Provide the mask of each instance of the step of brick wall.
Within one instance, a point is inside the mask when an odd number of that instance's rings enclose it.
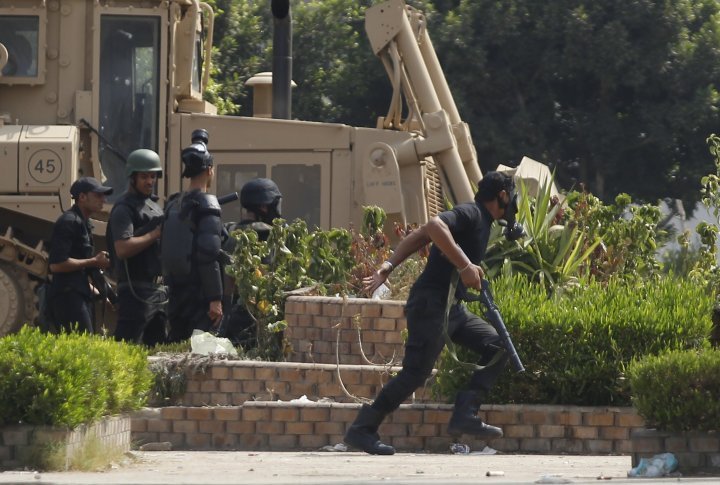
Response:
[[[318,450],[341,443],[346,429],[356,417],[360,404],[301,401],[249,401],[240,406],[148,408],[133,414],[132,437],[137,444],[152,442],[171,442],[174,449],[203,450],[268,450],[277,451]],[[487,405],[482,407],[479,416],[488,423],[504,428],[504,437],[487,442],[464,435],[461,440],[475,450],[482,450],[486,445],[501,452],[572,454],[631,454],[630,432],[643,427],[644,423],[632,408],[605,408],[565,406]],[[448,452],[454,439],[445,432],[452,410],[452,405],[432,403],[402,404],[379,428],[381,439],[401,452]]]
[[[356,402],[356,398],[374,398],[386,382],[402,368],[395,366],[363,365],[341,365],[288,362],[274,362],[243,360],[214,360],[210,365],[192,364],[189,360],[185,365],[186,392],[171,404],[190,406],[240,406],[249,401],[287,401],[305,396],[312,401],[323,399],[335,402]],[[424,387],[418,389],[408,402],[432,402],[430,383]],[[150,357],[151,364],[161,362],[161,357]]]

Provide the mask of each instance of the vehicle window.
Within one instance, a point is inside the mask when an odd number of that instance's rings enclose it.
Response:
[[[100,158],[103,170],[108,179],[108,183],[116,189],[109,199],[113,200],[122,193],[126,185],[124,157],[139,147],[158,151],[159,107],[160,17],[105,15],[101,18],[99,130],[104,140],[100,146]]]
[[[36,77],[38,73],[38,49],[39,27],[39,16],[0,16],[0,41],[8,51],[8,62],[2,69],[2,75],[9,77]]]
[[[321,201],[321,165],[281,164],[273,165],[271,177],[278,186],[283,196],[282,215],[286,220],[291,221],[297,218],[304,220],[310,230],[321,226],[321,219],[320,209]]]
[[[230,164],[226,165],[218,165],[217,170],[217,195],[220,196],[236,191],[239,193],[244,184],[250,180],[257,178],[263,178],[267,177],[265,165],[255,164]],[[222,220],[225,222],[238,222],[243,219],[241,206],[239,201],[227,204],[222,209]]]

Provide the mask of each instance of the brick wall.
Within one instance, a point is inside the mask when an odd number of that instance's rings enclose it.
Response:
[[[287,299],[285,306],[285,319],[289,323],[285,335],[293,347],[294,352],[289,360],[296,362],[337,364],[336,347],[339,355],[339,364],[369,364],[361,358],[363,351],[370,363],[385,364],[393,360],[399,365],[401,361],[404,349],[401,333],[406,327],[404,315],[404,301],[387,301],[351,298],[292,296]],[[360,339],[358,335],[358,326],[361,330]]]
[[[134,415],[132,424],[133,440],[140,443],[169,441],[177,449],[223,449],[288,451],[295,450],[314,450],[341,442],[345,431],[357,414],[359,404],[346,403],[257,401],[238,406],[193,408],[175,407],[148,409]],[[500,451],[517,453],[630,454],[630,432],[642,428],[643,421],[632,408],[608,407],[602,408],[569,406],[489,405],[482,407],[480,414],[487,422],[504,428],[505,436],[488,443],[465,436],[461,439],[475,450],[482,449],[486,444]],[[452,405],[425,403],[421,404],[404,404],[381,425],[379,432],[384,441],[403,451],[447,452],[453,440],[445,431],[452,409]]]
[[[88,440],[93,440],[93,446],[103,446],[124,452],[130,450],[131,436],[131,420],[128,415],[105,417],[91,425],[82,425],[74,429],[70,429],[46,426],[18,425],[7,426],[0,428],[0,468],[10,469],[24,466],[34,450],[47,444],[59,444],[65,447],[65,456],[66,468],[72,460],[74,455],[82,450]]]
[[[717,476],[720,472],[720,435],[715,432],[693,432],[675,433],[663,432],[652,429],[638,429],[631,433],[632,466],[636,468],[641,458],[651,458],[655,455],[662,453],[673,453],[678,460],[679,470],[683,475],[709,473]]]
[[[351,365],[315,364],[290,362],[238,361],[214,361],[211,366],[205,369],[188,367],[185,372],[187,382],[185,394],[172,403],[176,405],[195,406],[239,406],[247,401],[268,400],[291,400],[306,395],[312,400],[327,399],[337,402],[355,402],[343,389],[352,396],[367,397],[374,397],[389,379],[392,373],[399,371],[401,367],[393,367],[362,365]],[[427,386],[419,389],[408,402],[424,402],[430,400],[430,390]],[[161,360],[151,356],[151,361]]]

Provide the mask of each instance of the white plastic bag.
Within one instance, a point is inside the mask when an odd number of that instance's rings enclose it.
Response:
[[[238,356],[237,351],[230,341],[229,339],[216,337],[210,333],[195,329],[191,337],[191,345],[192,353],[201,355],[218,354],[227,354],[233,356]]]

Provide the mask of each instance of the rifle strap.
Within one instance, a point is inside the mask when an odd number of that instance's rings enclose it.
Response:
[[[443,324],[443,334],[448,352],[452,359],[463,368],[473,371],[479,371],[487,367],[492,366],[500,360],[506,351],[505,349],[499,349],[490,361],[485,366],[473,363],[460,361],[457,355],[454,342],[451,339],[449,333],[449,315],[451,307],[456,303],[455,295],[459,279],[459,272],[456,268],[452,273],[450,282],[448,295],[445,310]]]

